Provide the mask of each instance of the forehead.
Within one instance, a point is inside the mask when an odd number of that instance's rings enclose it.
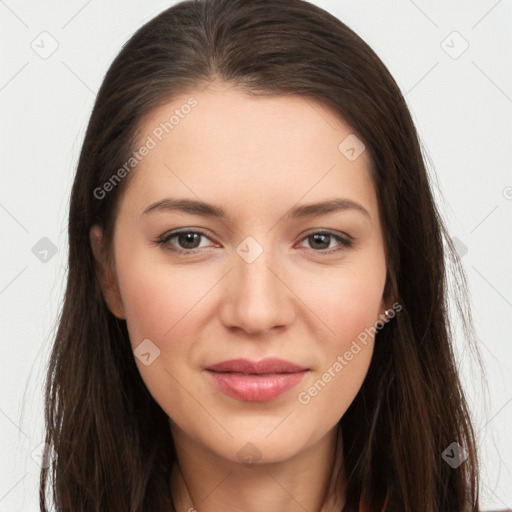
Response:
[[[331,110],[310,98],[299,96],[251,96],[230,86],[217,85],[208,89],[185,93],[152,111],[140,123],[137,147],[151,146],[133,172],[128,193],[139,200],[140,208],[167,195],[179,195],[228,204],[259,203],[260,211],[268,205],[296,203],[303,198],[309,202],[336,196],[347,196],[362,203],[375,214],[376,199],[370,175],[368,151],[362,151],[357,158],[347,158],[347,144],[354,146],[355,135],[350,127]]]
[[[264,152],[270,156],[283,155],[289,160],[307,150],[337,149],[339,136],[352,134],[352,129],[330,109],[309,97],[294,95],[280,95],[276,96],[260,95],[249,95],[237,88],[224,84],[216,84],[204,90],[181,94],[172,100],[149,113],[140,123],[141,139],[150,134],[156,142],[180,145],[185,144],[187,149],[194,149],[196,154],[236,143],[230,148],[233,155],[251,151],[260,153],[262,143],[269,143]]]

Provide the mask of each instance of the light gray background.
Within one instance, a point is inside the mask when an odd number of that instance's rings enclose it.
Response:
[[[0,306],[3,338],[0,365],[0,511],[38,511],[38,453],[43,431],[42,384],[52,335],[63,294],[67,253],[66,228],[70,189],[82,140],[96,93],[107,69],[122,45],[144,22],[176,2],[129,0],[102,2],[91,0],[31,2],[0,0],[1,65],[0,70],[0,128],[1,154],[0,222],[2,237],[0,256]],[[488,391],[482,392],[476,365],[469,359],[459,330],[456,347],[482,454],[482,509],[512,508],[512,346],[509,326],[512,312],[511,231],[512,207],[512,173],[510,163],[512,103],[512,0],[452,1],[401,0],[382,2],[376,0],[326,1],[312,2],[330,11],[357,32],[385,62],[406,96],[433,171],[437,176],[436,193],[452,237],[456,239],[468,277],[479,344],[487,371]],[[38,243],[47,236],[58,252],[44,254]],[[50,56],[53,44],[59,46]]]

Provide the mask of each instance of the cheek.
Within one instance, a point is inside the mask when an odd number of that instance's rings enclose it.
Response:
[[[167,410],[186,409],[188,403],[186,390],[194,393],[194,382],[191,382],[188,374],[191,363],[191,356],[194,352],[204,325],[209,319],[204,309],[208,307],[211,290],[220,279],[205,267],[186,265],[157,264],[148,257],[150,251],[133,252],[126,258],[120,249],[117,258],[117,272],[131,346],[137,356],[138,345],[149,339],[156,349],[152,348],[159,355],[148,367],[137,357],[134,357],[140,373],[149,391],[160,405]]]
[[[317,324],[321,327],[325,342],[323,346],[328,347],[327,351],[332,355],[332,350],[343,351],[347,350],[352,340],[361,334],[362,339],[369,328],[374,327],[381,313],[381,304],[385,281],[385,264],[381,265],[379,260],[373,260],[373,264],[354,266],[347,270],[331,271],[328,276],[324,275],[317,279],[311,279],[296,292],[317,316]]]
[[[317,345],[320,349],[320,362],[308,380],[298,389],[297,400],[307,421],[329,426],[336,424],[344,414],[358,393],[366,376],[373,355],[375,317],[373,312],[378,306],[378,302],[373,299],[372,293],[367,293],[359,287],[355,287],[350,294],[347,288],[345,293],[337,292],[337,306],[329,313],[323,309],[330,327],[335,333],[317,341]],[[327,304],[332,304],[333,297],[325,299]]]
[[[373,259],[373,265],[362,265],[358,268],[353,267],[350,272],[341,272],[328,279],[315,280],[313,286],[303,287],[302,293],[305,301],[318,316],[323,336],[317,336],[317,345],[321,354],[321,362],[312,376],[299,390],[297,399],[310,417],[317,417],[330,424],[337,422],[347,409],[357,394],[366,376],[372,357],[376,324],[381,312],[382,294],[385,282],[385,265]]]
[[[143,258],[134,258],[124,261],[120,258],[118,274],[120,290],[123,301],[127,325],[131,340],[134,347],[144,339],[148,338],[154,340],[163,353],[166,345],[178,336],[181,331],[185,330],[198,318],[193,316],[201,306],[201,298],[211,286],[210,279],[206,278],[198,271],[192,272],[180,267],[145,265]]]
[[[158,350],[158,356],[147,366],[136,356],[135,361],[146,387],[155,400],[169,416],[179,420],[197,416],[198,412],[194,402],[190,400],[189,393],[196,394],[195,383],[189,380],[187,361],[194,344],[194,330],[200,330],[199,317],[202,304],[200,300],[212,285],[206,275],[202,280],[180,268],[158,267],[144,264],[141,260],[137,262],[133,259],[118,264],[118,277],[132,350],[136,350],[143,341],[149,339],[156,349],[150,344],[151,350]]]

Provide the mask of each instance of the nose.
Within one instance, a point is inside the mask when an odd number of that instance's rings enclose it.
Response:
[[[221,319],[226,327],[232,329],[240,329],[249,334],[264,334],[291,324],[294,316],[294,304],[293,283],[289,283],[290,273],[282,269],[286,267],[280,262],[271,248],[265,248],[261,254],[252,262],[243,258],[237,252],[233,254],[233,268],[226,277],[226,281],[221,309]]]

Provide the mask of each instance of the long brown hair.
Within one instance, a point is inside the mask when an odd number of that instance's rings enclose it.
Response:
[[[385,293],[403,305],[399,314],[377,333],[373,357],[364,384],[339,423],[343,441],[343,466],[347,479],[345,512],[356,512],[363,501],[370,511],[381,510],[387,495],[389,512],[478,511],[478,464],[475,438],[452,347],[454,333],[449,316],[449,276],[455,276],[458,312],[462,318],[466,340],[477,356],[463,268],[435,204],[417,132],[401,92],[383,63],[365,42],[337,18],[304,0],[187,0],[168,8],[138,30],[121,50],[108,71],[98,93],[82,147],[72,191],[69,218],[69,268],[67,286],[47,375],[45,405],[46,441],[57,455],[49,469],[41,469],[40,510],[47,511],[48,482],[51,475],[51,494],[58,511],[171,511],[170,472],[176,456],[167,416],[150,395],[135,364],[125,321],[117,319],[109,310],[102,295],[89,238],[90,226],[101,225],[110,252],[119,198],[130,177],[126,177],[107,194],[94,194],[122,167],[136,148],[139,121],[156,107],[183,93],[204,87],[214,80],[230,83],[253,95],[298,95],[322,103],[341,117],[365,144],[371,156],[371,171],[383,225],[388,271]],[[441,455],[452,443],[458,443],[467,454],[467,460],[454,468]]]

